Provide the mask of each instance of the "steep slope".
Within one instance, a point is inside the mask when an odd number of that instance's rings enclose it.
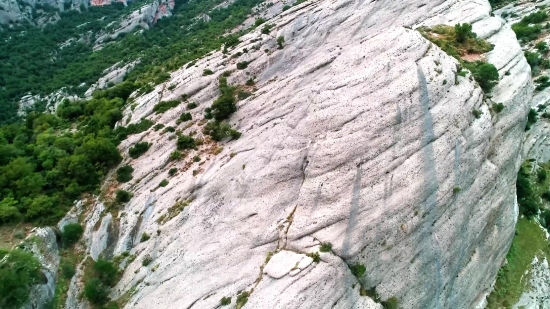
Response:
[[[131,124],[146,116],[169,127],[185,109],[185,103],[161,115],[152,114],[156,103],[186,95],[200,107],[191,111],[194,123],[180,125],[181,132],[201,137],[203,112],[218,95],[218,75],[227,70],[235,70],[237,62],[249,61],[247,69],[234,71],[228,79],[231,85],[241,85],[254,76],[257,89],[252,97],[242,100],[231,121],[243,134],[240,140],[217,144],[208,140],[181,161],[169,162],[169,154],[177,148],[173,135],[152,130],[133,136],[121,146],[124,151],[139,140],[154,143],[150,150],[136,160],[124,159],[135,168],[134,181],[121,187],[135,194],[114,222],[100,202],[87,219],[87,237],[94,259],[101,252],[108,257],[129,251],[138,258],[129,264],[111,297],[129,297],[128,308],[217,308],[222,297],[238,298],[245,308],[379,308],[366,294],[386,300],[396,297],[404,308],[465,308],[477,305],[489,290],[510,245],[516,219],[515,182],[528,105],[533,90],[529,68],[512,31],[497,18],[489,17],[490,7],[487,1],[323,1],[305,2],[267,22],[274,26],[268,34],[261,34],[259,28],[244,37],[232,54],[247,48],[247,52],[235,59],[217,52],[190,67],[172,73],[171,79],[146,95],[136,98],[133,107],[124,111]],[[489,100],[471,78],[458,75],[456,62],[410,27],[472,21],[475,32],[496,46],[486,57],[499,71],[501,79]],[[313,262],[303,254],[319,252],[320,243],[332,243],[332,251],[320,253],[320,263]],[[488,109],[491,102],[505,103],[506,108],[498,115]],[[178,171],[166,187],[158,186],[174,166]],[[276,38],[284,36],[284,48],[278,51]],[[479,120],[471,114],[474,108],[483,112]],[[140,242],[142,232],[153,236],[148,241]],[[211,69],[215,74],[203,76],[203,69]],[[192,163],[194,155],[200,156],[202,162]]]

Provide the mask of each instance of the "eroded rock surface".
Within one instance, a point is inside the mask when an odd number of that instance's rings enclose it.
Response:
[[[512,31],[499,18],[491,17],[488,1],[308,1],[268,21],[273,27],[269,35],[260,33],[260,28],[246,35],[230,54],[248,49],[237,59],[217,52],[191,66],[172,73],[171,79],[148,94],[136,98],[134,108],[124,111],[130,122],[138,122],[143,116],[201,138],[203,112],[219,94],[217,78],[223,71],[234,70],[228,80],[231,85],[244,85],[249,78],[255,78],[254,95],[239,102],[239,108],[230,121],[243,135],[239,140],[217,144],[207,140],[182,161],[172,162],[167,159],[177,146],[171,134],[152,130],[133,136],[121,144],[122,153],[139,140],[153,143],[146,154],[134,160],[124,159],[135,168],[133,181],[120,187],[135,194],[119,216],[119,233],[113,254],[129,251],[138,258],[129,264],[111,296],[131,295],[126,308],[216,308],[223,296],[235,298],[240,291],[250,292],[245,308],[381,308],[361,291],[375,289],[382,301],[396,296],[403,308],[471,308],[480,302],[489,289],[512,241],[516,216],[515,181],[519,163],[526,116],[533,90],[529,68]],[[457,62],[412,29],[421,25],[452,24],[472,21],[476,33],[496,45],[485,57],[498,68],[501,80],[488,100],[470,76],[458,76]],[[186,110],[186,103],[159,115],[153,114],[153,106],[162,100],[178,99],[183,93],[200,106],[190,111],[194,121],[177,126],[176,119]],[[332,252],[320,253],[320,261],[295,272],[282,262],[318,252],[321,243],[332,243]],[[504,103],[505,109],[497,115],[489,110],[493,102]],[[350,267],[365,265],[366,271],[357,278]],[[277,49],[276,37],[285,37],[284,48]],[[250,62],[245,70],[236,70],[236,62]],[[153,236],[146,243],[138,240],[143,232]],[[169,168],[179,169],[175,177],[168,177]],[[473,108],[483,112],[478,120],[472,114]],[[141,266],[145,257],[153,259],[149,266]],[[171,180],[166,187],[158,187],[162,179]],[[203,77],[206,67],[216,74]],[[202,162],[191,162],[196,154]],[[185,200],[185,207],[174,208]],[[266,263],[269,253],[276,254]]]

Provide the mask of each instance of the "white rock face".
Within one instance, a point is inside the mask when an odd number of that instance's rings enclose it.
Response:
[[[522,294],[518,303],[512,308],[517,309],[522,308],[527,309],[550,308],[550,269],[548,265],[548,261],[544,258],[541,262],[536,256],[532,263],[532,267],[530,275],[530,279],[531,289]]]
[[[216,144],[209,142],[190,152],[185,160],[169,163],[168,156],[177,148],[171,133],[151,130],[131,137],[120,146],[123,152],[140,139],[153,144],[145,155],[122,163],[134,166],[134,180],[120,187],[135,194],[120,215],[114,255],[129,250],[138,258],[129,264],[111,296],[116,298],[132,290],[126,308],[217,308],[222,297],[232,297],[233,305],[240,290],[250,292],[245,308],[382,308],[368,297],[362,296],[361,289],[375,289],[383,301],[395,296],[403,308],[470,308],[481,302],[492,283],[513,238],[516,215],[515,186],[527,111],[533,90],[529,68],[512,31],[498,18],[491,17],[488,1],[426,1],[418,0],[361,2],[324,0],[306,2],[267,22],[274,26],[269,35],[262,35],[259,29],[246,35],[231,55],[246,48],[250,51],[235,59],[217,52],[198,62],[196,66],[174,72],[170,80],[150,93],[135,99],[136,109],[124,111],[133,123],[147,116],[155,121],[201,138],[203,112],[218,95],[217,76],[228,70],[235,70],[227,80],[233,85],[242,85],[253,76],[256,82],[254,95],[239,102],[239,109],[229,121],[243,134],[240,140]],[[475,31],[496,46],[485,58],[498,68],[501,79],[490,100],[484,100],[482,92],[470,76],[462,77],[457,74],[457,62],[409,27],[473,21]],[[184,93],[200,107],[191,111],[194,121],[177,126],[175,120],[186,111],[185,103],[159,116],[151,113],[156,102],[179,98]],[[321,253],[319,263],[305,261],[305,254],[318,252],[323,242],[331,242],[333,253]],[[170,207],[182,201],[191,203],[163,224]],[[366,272],[358,280],[349,269],[358,264],[366,266]],[[489,111],[493,101],[507,106],[499,115]],[[246,70],[236,70],[235,62],[250,61]],[[276,37],[285,36],[284,49],[277,49]],[[144,243],[138,239],[144,231],[153,237]],[[141,264],[146,255],[154,260],[146,268]],[[472,109],[484,112],[478,120],[472,115]],[[169,168],[178,168],[176,176],[168,177]],[[166,187],[158,187],[162,179],[171,180]],[[202,77],[205,68],[216,74]],[[266,265],[266,257],[269,252],[275,253]],[[191,162],[196,154],[202,162]],[[310,265],[294,269],[303,262]]]
[[[48,227],[44,228],[36,228],[27,238],[22,244],[28,250],[39,260],[42,268],[41,270],[46,279],[43,283],[31,286],[29,301],[21,308],[24,309],[41,308],[44,304],[49,302],[54,297],[57,280],[57,274],[60,262],[59,249],[57,243],[57,238],[52,228]]]
[[[292,276],[297,274],[300,271],[308,267],[313,261],[313,259],[303,254],[299,254],[286,250],[282,250],[275,254],[264,267],[264,273],[275,279],[279,279],[292,272]]]

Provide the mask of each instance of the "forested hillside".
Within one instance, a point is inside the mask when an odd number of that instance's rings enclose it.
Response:
[[[251,10],[261,0],[239,0],[224,8],[213,9],[223,0],[202,0],[190,1],[176,1],[172,17],[159,20],[151,30],[145,31],[136,30],[132,33],[121,35],[98,50],[93,51],[96,39],[103,33],[114,27],[114,22],[120,17],[138,8],[146,2],[138,0],[126,8],[119,3],[109,6],[88,8],[81,11],[69,11],[61,14],[61,20],[42,29],[28,24],[16,26],[0,33],[0,79],[0,123],[9,123],[17,121],[17,103],[21,97],[27,94],[35,94],[46,95],[64,87],[68,93],[82,95],[102,74],[105,69],[120,61],[142,60],[128,76],[129,80],[137,82],[139,87],[146,87],[150,82],[157,83],[168,79],[168,72],[219,47],[225,42],[237,43],[236,36],[223,37],[227,31],[242,23]],[[196,17],[203,13],[207,13],[211,19],[207,22]]]
[[[239,0],[226,7],[208,12],[211,19],[208,23],[195,17],[217,5],[221,0],[178,2],[173,17],[160,20],[152,30],[127,35],[97,51],[92,51],[94,40],[105,28],[123,12],[127,12],[138,4],[125,8],[121,5],[94,7],[82,12],[72,11],[65,13],[59,22],[41,29],[26,24],[1,33],[2,40],[10,43],[0,45],[0,85],[4,91],[0,91],[0,121],[5,124],[0,127],[0,222],[34,221],[38,223],[53,223],[62,216],[70,205],[81,193],[93,191],[106,171],[119,162],[120,156],[115,146],[127,133],[123,127],[113,131],[115,123],[122,118],[121,110],[131,92],[137,89],[146,91],[169,77],[169,72],[225,44],[230,45],[238,43],[238,34],[223,36],[228,30],[240,25],[260,0]],[[16,118],[17,102],[26,93],[45,95],[63,87],[69,92],[80,95],[101,76],[103,71],[119,61],[129,61],[139,59],[141,64],[128,74],[127,81],[106,91],[97,91],[92,100],[60,105],[57,115],[41,114],[39,109],[24,120]],[[60,44],[72,38],[78,40],[60,49]]]

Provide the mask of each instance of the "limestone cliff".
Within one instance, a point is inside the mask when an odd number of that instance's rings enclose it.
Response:
[[[243,37],[231,54],[248,50],[235,58],[218,51],[187,68],[172,73],[171,79],[150,93],[134,98],[135,105],[125,111],[126,122],[135,123],[145,116],[163,125],[176,127],[185,134],[202,137],[203,112],[219,94],[217,77],[225,71],[234,70],[227,80],[233,85],[243,85],[251,77],[255,82],[254,95],[242,100],[230,122],[244,135],[236,141],[217,143],[207,140],[182,161],[169,161],[169,154],[176,149],[174,134],[151,130],[129,138],[120,146],[123,152],[140,140],[154,144],[141,158],[124,160],[135,169],[133,181],[121,186],[135,195],[119,213],[108,212],[99,201],[88,215],[85,239],[91,257],[118,255],[126,251],[138,258],[123,262],[124,274],[110,296],[128,299],[127,308],[218,308],[221,297],[231,297],[233,307],[239,294],[245,308],[381,308],[364,291],[375,290],[381,301],[396,297],[403,308],[469,308],[479,304],[490,289],[513,238],[516,217],[515,182],[529,101],[533,92],[530,70],[512,30],[499,18],[490,16],[491,8],[486,0],[420,0],[388,1],[311,0],[285,11],[266,22],[273,26],[269,34],[261,34],[261,26]],[[496,46],[485,58],[499,69],[500,80],[489,99],[470,76],[462,77],[457,73],[457,62],[414,30],[421,25],[452,24],[471,21],[475,32]],[[192,110],[193,124],[175,124],[180,114],[186,111],[185,103],[159,116],[151,111],[157,102],[180,98],[184,94],[200,107]],[[66,308],[85,308],[78,300],[78,275],[70,290]],[[332,243],[332,249],[321,253],[318,264],[305,254],[318,252],[322,243]],[[499,115],[490,111],[492,101],[506,105]],[[358,264],[366,267],[364,274],[352,273]],[[245,70],[236,70],[236,63],[250,62]],[[284,36],[284,48],[277,49],[277,37]],[[170,178],[167,170],[177,167],[178,173]],[[478,120],[472,113],[474,108],[483,112]],[[203,69],[213,70],[214,75],[203,76]],[[170,179],[167,187],[158,186],[163,179]],[[152,238],[140,243],[143,232]]]

